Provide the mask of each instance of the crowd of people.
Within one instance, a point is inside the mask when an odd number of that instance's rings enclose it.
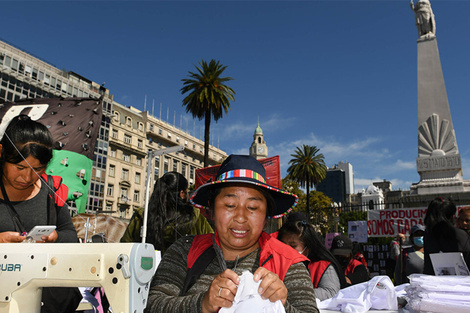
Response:
[[[269,185],[266,180],[266,172],[260,162],[250,156],[230,155],[221,165],[215,179],[199,187],[189,200],[188,181],[178,172],[168,172],[156,181],[149,203],[146,241],[162,252],[162,259],[152,281],[148,299],[147,312],[214,312],[240,304],[236,298],[237,292],[245,282],[241,277],[250,272],[257,287],[251,296],[260,298],[268,305],[277,303],[283,306],[286,312],[318,312],[317,301],[329,299],[346,287],[368,281],[370,277],[364,255],[354,247],[352,240],[344,233],[333,238],[330,249],[326,247],[324,238],[319,234],[306,216],[298,212],[290,212],[298,200],[297,196]],[[28,231],[37,225],[55,225],[56,229],[49,235],[43,236],[39,242],[78,242],[68,209],[64,208],[68,190],[59,177],[46,175],[46,167],[52,157],[53,139],[47,127],[22,114],[11,120],[0,142],[0,210],[3,217],[0,221],[0,243],[16,243],[26,241]],[[441,252],[462,252],[465,262],[470,265],[470,206],[458,209],[450,199],[436,198],[429,204],[423,225],[413,225],[407,241],[405,234],[401,234],[392,242],[390,254],[395,266],[394,280],[396,285],[408,282],[408,276],[414,273],[435,274],[429,254]],[[44,288],[42,312],[73,312],[79,300],[75,288]],[[136,210],[120,242],[142,242],[143,210]],[[264,231],[268,219],[284,215],[282,226],[277,233],[269,234]],[[200,207],[211,214],[209,221],[201,214]]]

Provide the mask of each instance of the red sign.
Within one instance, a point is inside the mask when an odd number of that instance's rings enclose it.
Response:
[[[264,167],[266,171],[266,176],[267,184],[271,186],[276,188],[281,189],[280,161],[279,156],[275,156],[267,158],[258,160]],[[217,165],[215,166],[198,169],[196,170],[195,185],[196,190],[200,186],[208,182],[217,180],[216,179],[217,172],[221,165]]]

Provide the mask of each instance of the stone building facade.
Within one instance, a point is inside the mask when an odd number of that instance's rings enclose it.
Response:
[[[87,209],[88,213],[104,212],[127,219],[131,217],[135,208],[144,206],[147,174],[147,157],[149,149],[156,150],[178,145],[184,146],[184,151],[160,156],[155,158],[150,179],[151,193],[154,181],[168,171],[177,171],[183,174],[192,185],[195,181],[195,171],[203,166],[203,141],[172,125],[135,108],[117,103],[108,89],[101,85],[74,72],[61,70],[47,62],[36,57],[32,54],[0,40],[0,103],[27,98],[76,97],[92,97],[97,99],[103,96],[103,115],[95,149]],[[227,156],[225,152],[211,145],[209,158],[211,166],[219,163]]]

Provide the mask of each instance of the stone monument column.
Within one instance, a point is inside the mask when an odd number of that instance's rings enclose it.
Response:
[[[461,161],[450,111],[435,32],[434,16],[428,0],[420,0],[414,5],[412,0],[410,6],[415,13],[415,18],[419,36],[417,43],[417,61],[418,115],[418,147],[417,170],[420,176],[420,182],[411,186],[411,193],[420,195],[446,193],[463,192],[469,190],[470,184],[463,182]]]

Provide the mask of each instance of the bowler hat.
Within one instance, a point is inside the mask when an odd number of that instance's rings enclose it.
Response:
[[[291,211],[293,207],[297,204],[298,198],[296,195],[276,188],[271,186],[266,183],[266,173],[265,169],[261,163],[253,157],[246,155],[230,155],[221,165],[217,173],[215,181],[209,182],[199,187],[190,199],[191,203],[200,208],[208,207],[209,195],[209,190],[231,184],[236,183],[242,183],[251,184],[265,189],[273,198],[275,206],[270,215],[274,218],[278,218]]]

